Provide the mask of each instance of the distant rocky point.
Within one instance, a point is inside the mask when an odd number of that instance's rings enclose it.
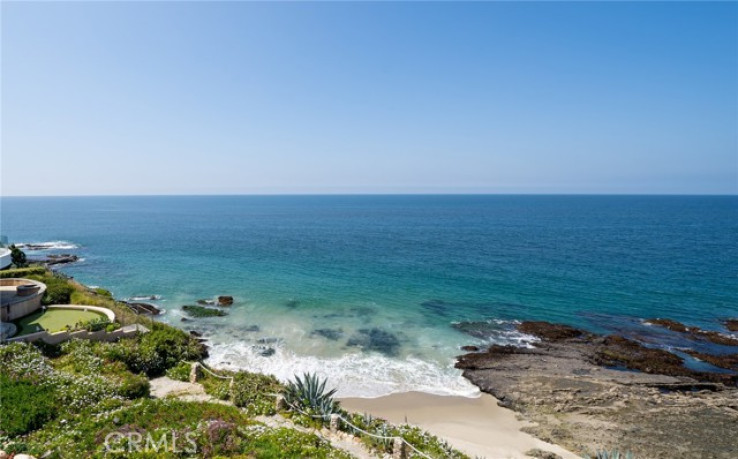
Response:
[[[680,351],[720,368],[713,371],[685,366],[685,360],[677,354],[617,335],[603,336],[565,325],[542,322],[523,322],[517,326],[518,331],[534,336],[540,340],[530,343],[530,347],[492,346],[480,352],[468,353],[459,357],[456,366],[463,370],[463,375],[482,390],[497,397],[502,405],[511,407],[536,424],[529,428],[537,437],[577,450],[580,445],[625,445],[638,457],[671,458],[676,450],[683,457],[704,457],[704,451],[711,451],[713,458],[738,458],[738,439],[735,435],[735,427],[738,423],[738,353],[707,354],[690,348]],[[684,335],[698,344],[715,340],[715,335],[730,338],[717,332],[708,332],[671,321],[660,319],[648,322]],[[725,344],[733,341],[716,339],[722,343],[716,349],[731,349]]]

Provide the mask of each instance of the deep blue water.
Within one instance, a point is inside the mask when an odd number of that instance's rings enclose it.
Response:
[[[667,317],[710,329],[720,329],[720,319],[738,316],[738,197],[647,196],[219,196],[215,197],[128,197],[2,198],[1,232],[13,242],[65,241],[79,248],[59,251],[78,253],[85,261],[62,269],[85,283],[107,287],[120,297],[159,294],[168,312],[165,319],[181,326],[179,306],[198,298],[230,293],[238,299],[230,318],[205,321],[197,326],[212,331],[214,344],[226,350],[214,357],[219,363],[284,372],[295,362],[280,353],[328,360],[340,366],[348,354],[357,359],[420,360],[447,371],[458,345],[474,339],[453,329],[450,323],[460,321],[541,319],[563,322],[601,332],[631,325],[646,317]],[[400,346],[384,354],[346,345],[363,326],[396,335]],[[241,329],[252,324],[261,325],[260,337],[278,337],[277,355],[267,358],[249,353],[257,338]],[[310,333],[317,328],[341,329],[342,337],[335,342]],[[407,382],[389,390],[416,388],[411,374]],[[367,395],[383,392],[366,388]]]

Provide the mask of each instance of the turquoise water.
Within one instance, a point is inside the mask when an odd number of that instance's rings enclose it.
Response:
[[[552,320],[599,331],[638,329],[642,317],[668,317],[710,329],[720,329],[720,319],[738,316],[738,197],[544,196],[221,196],[193,197],[2,198],[1,232],[13,242],[50,242],[51,249],[34,253],[77,253],[84,260],[61,269],[84,283],[110,288],[118,298],[159,295],[158,304],[168,310],[162,319],[181,327],[203,331],[212,342],[212,364],[273,372],[283,379],[303,370],[318,371],[328,376],[344,395],[372,396],[405,390],[471,395],[476,391],[451,367],[460,345],[487,342],[517,342],[525,338],[509,330],[515,321],[530,319]],[[223,294],[237,298],[228,317],[182,321],[181,305]],[[463,327],[469,334],[452,325],[464,321],[483,322]]]

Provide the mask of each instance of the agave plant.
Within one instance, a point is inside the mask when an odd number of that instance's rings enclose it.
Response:
[[[313,414],[326,415],[331,414],[337,411],[338,405],[333,396],[337,389],[326,390],[327,379],[322,380],[315,374],[305,373],[302,378],[296,375],[294,381],[289,381],[285,388],[284,395],[286,403],[295,410]]]
[[[634,459],[633,453],[629,451],[622,453],[617,449],[611,451],[603,450],[598,450],[596,453],[595,459]],[[591,458],[588,456],[583,456],[587,459]]]

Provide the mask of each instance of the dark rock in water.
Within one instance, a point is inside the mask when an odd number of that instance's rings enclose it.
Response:
[[[697,328],[693,329],[690,329],[692,336],[703,339],[715,344],[727,346],[738,346],[738,338],[736,338],[722,334],[718,332],[714,331],[701,330]]]
[[[477,346],[471,345],[466,345],[461,347],[461,350],[469,352],[477,352],[481,349]]]
[[[190,330],[189,332],[191,336],[198,337],[202,337],[202,333],[199,332],[194,330]]]
[[[271,347],[261,347],[257,349],[258,354],[263,357],[269,357],[275,354],[275,349]]]
[[[734,332],[738,332],[738,319],[729,319],[725,321],[725,325],[728,330]]]
[[[162,312],[157,307],[153,305],[148,303],[138,302],[127,302],[128,307],[138,314],[153,315],[158,315]]]
[[[459,369],[474,370],[485,369],[493,362],[496,364],[504,359],[505,356],[513,355],[536,354],[534,350],[507,345],[506,346],[496,345],[491,345],[486,351],[481,353],[475,352],[467,354],[457,357],[457,362],[454,366]]]
[[[232,296],[218,296],[218,305],[223,306],[229,306],[233,304],[234,300]]]
[[[643,322],[650,325],[655,325],[663,327],[669,330],[681,333],[685,333],[689,330],[685,325],[679,322],[669,319],[665,319],[658,318],[654,319],[648,319]]]
[[[332,341],[337,341],[342,337],[344,333],[341,328],[335,329],[325,328],[323,329],[316,329],[311,332],[310,336],[320,336]]]
[[[202,306],[209,305],[211,306],[216,304],[216,301],[211,299],[199,299],[195,302],[199,305],[204,305]]]
[[[731,354],[717,355],[708,354],[692,350],[685,350],[686,353],[693,357],[710,364],[716,367],[731,370],[738,370],[738,353]]]
[[[276,343],[281,339],[274,337],[269,337],[265,338],[258,338],[256,342],[260,344],[271,344]]]
[[[738,346],[738,339],[715,331],[703,330],[698,327],[688,327],[680,323],[670,319],[649,319],[644,322],[648,324],[661,326],[675,332],[684,333],[689,339],[696,340],[704,340],[715,344],[727,346]],[[730,320],[726,322],[726,327],[732,331],[730,327],[738,327],[738,323]]]
[[[595,364],[608,367],[625,367],[642,371],[646,373],[672,375],[679,375],[684,374],[683,359],[676,355],[662,349],[648,348],[637,342],[618,336],[608,336],[597,348],[592,359]]]
[[[292,309],[296,308],[300,305],[300,301],[299,300],[291,299],[285,302],[285,306]]]
[[[184,317],[183,317],[179,320],[182,322],[190,322],[191,320],[191,319]]]
[[[462,322],[456,322],[452,323],[452,327],[457,330],[468,335],[484,340],[488,340],[499,334],[502,328],[498,325],[488,321],[483,321],[473,322],[466,321]]]
[[[590,333],[562,324],[555,324],[543,321],[527,321],[522,323],[517,327],[520,332],[535,336],[543,340],[553,342],[558,341],[591,337]]]
[[[258,325],[249,325],[251,326],[247,326],[242,329],[245,332],[259,332],[260,330],[260,326]]]
[[[60,264],[65,264],[77,262],[80,258],[76,255],[68,254],[63,254],[59,255],[49,255],[44,259],[38,261],[49,266]]]
[[[379,352],[388,356],[397,356],[400,345],[399,339],[394,334],[378,328],[361,329],[347,341],[347,346],[352,347],[360,347],[365,351],[374,351]]]
[[[200,318],[207,317],[220,317],[228,315],[226,312],[219,309],[205,307],[201,306],[190,305],[186,305],[181,308],[192,317]]]

